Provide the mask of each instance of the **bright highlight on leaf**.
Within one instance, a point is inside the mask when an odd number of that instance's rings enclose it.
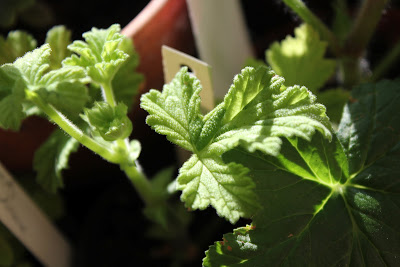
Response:
[[[344,115],[339,128],[338,138],[334,137],[330,143],[319,134],[314,135],[311,142],[292,137],[284,140],[279,157],[273,157],[259,152],[250,153],[241,148],[229,151],[223,155],[223,161],[243,164],[251,170],[249,174],[257,185],[256,192],[263,207],[253,218],[252,226],[238,228],[233,233],[224,235],[223,242],[216,242],[206,253],[206,257],[203,262],[203,266],[224,266],[238,264],[245,266],[265,266],[274,265],[278,262],[283,266],[397,266],[400,258],[400,191],[399,180],[400,164],[400,81],[384,81],[377,84],[364,84],[352,91],[352,102],[345,107]]]
[[[86,42],[82,41],[75,41],[67,48],[79,55],[73,55],[63,61],[63,64],[73,66],[80,66],[86,69],[87,72],[95,84],[102,85],[107,84],[111,82],[118,70],[128,57],[128,54],[118,48],[125,37],[120,32],[120,25],[115,24],[106,29],[102,29],[92,28],[92,30],[83,34],[83,36]]]
[[[254,192],[255,184],[248,175],[248,169],[239,164],[231,163],[227,165],[221,159],[222,154],[238,146],[242,147],[246,150],[252,152],[257,150],[270,155],[278,156],[282,142],[280,137],[292,137],[297,136],[310,141],[315,131],[321,132],[325,138],[331,138],[330,125],[325,113],[325,109],[322,105],[315,103],[315,97],[304,87],[294,87],[282,88],[283,79],[267,68],[261,67],[257,69],[248,67],[242,70],[241,74],[236,76],[233,84],[223,102],[205,116],[200,113],[200,99],[199,94],[201,87],[197,79],[189,75],[186,68],[182,68],[170,84],[165,85],[162,93],[153,89],[141,98],[141,107],[150,112],[146,122],[156,131],[167,136],[168,140],[194,153],[182,167],[177,179],[178,189],[183,190],[181,198],[191,209],[204,209],[211,205],[216,209],[218,214],[234,223],[241,217],[250,217],[260,206]]]
[[[324,58],[327,46],[327,42],[321,41],[317,32],[310,26],[305,24],[304,24],[295,29],[295,37],[289,36],[280,43],[276,42],[272,44],[270,48],[266,52],[266,59],[268,63],[277,74],[285,77],[285,83],[287,86],[296,85],[303,85],[312,91],[315,92],[324,85],[324,84],[333,74],[335,70],[335,61]]]

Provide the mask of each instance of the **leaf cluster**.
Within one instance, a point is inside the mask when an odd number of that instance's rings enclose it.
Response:
[[[138,63],[138,58],[133,49],[131,41],[126,38],[119,33],[120,25],[112,25],[109,29],[101,30],[95,28],[83,35],[86,41],[76,41],[71,44],[71,32],[63,26],[56,26],[48,32],[45,44],[35,49],[37,43],[32,36],[24,32],[11,32],[6,39],[0,38],[1,63],[5,63],[0,68],[0,127],[5,129],[18,130],[23,120],[32,115],[42,115],[47,114],[52,119],[52,115],[43,111],[43,105],[64,119],[67,125],[77,124],[86,132],[95,136],[101,135],[105,142],[112,141],[126,137],[131,133],[132,125],[127,116],[128,109],[127,105],[132,105],[133,97],[136,93],[142,78],[140,74],[132,74]],[[56,130],[35,154],[34,163],[34,168],[38,173],[38,182],[47,189],[53,192],[63,185],[61,171],[67,167],[69,155],[78,149],[79,143],[75,138],[64,134],[62,130]],[[101,94],[96,93],[104,83],[113,89],[118,105],[110,107],[100,98]],[[115,77],[126,82],[114,81]],[[81,118],[84,111],[86,115]],[[134,56],[128,59],[130,55]]]

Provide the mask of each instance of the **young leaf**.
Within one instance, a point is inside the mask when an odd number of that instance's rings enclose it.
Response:
[[[11,90],[16,83],[23,89],[18,90],[19,99],[15,99],[15,92],[13,101],[16,107],[8,113],[19,110],[18,118],[22,111],[22,102],[24,99],[24,89],[36,91],[48,102],[61,111],[71,115],[78,115],[88,100],[88,93],[86,88],[83,83],[87,82],[87,77],[85,72],[81,67],[73,66],[64,67],[60,69],[49,71],[49,65],[51,50],[49,44],[45,44],[31,52],[26,53],[23,57],[19,58],[12,64],[6,64],[1,67],[3,75],[0,75],[0,100],[16,90]],[[14,126],[18,126],[17,121]]]
[[[92,130],[98,133],[107,141],[114,141],[118,139],[123,139],[127,137],[131,134],[132,130],[132,124],[130,120],[127,115],[127,106],[120,102],[117,106],[113,107],[109,104],[105,102],[96,102],[93,108],[84,110],[85,115],[81,117],[91,126]]]
[[[333,137],[333,142],[329,143],[318,134],[309,142],[296,138],[290,138],[282,144],[281,155],[274,157],[259,153],[250,153],[241,149],[232,150],[223,155],[223,159],[228,162],[240,163],[251,169],[250,174],[257,185],[257,193],[263,208],[253,218],[252,226],[238,228],[231,234],[225,234],[222,242],[216,242],[207,252],[203,264],[207,266],[217,266],[239,264],[246,266],[280,265],[289,266],[397,266],[400,255],[400,189],[398,178],[400,171],[400,147],[398,131],[400,115],[400,99],[399,82],[386,81],[375,85],[362,85],[353,94],[354,101],[346,106],[338,134],[344,142],[344,148],[337,138]]]
[[[62,174],[62,170],[68,168],[68,160],[71,153],[77,151],[79,144],[77,140],[67,135],[61,130],[56,130],[35,153],[33,162],[34,168],[37,173],[37,182],[45,189],[50,192],[56,192],[58,188],[63,187]]]
[[[304,87],[281,88],[283,79],[267,68],[261,67],[257,69],[251,68],[244,68],[241,73],[235,77],[234,82],[223,102],[205,116],[200,113],[200,100],[199,93],[201,89],[199,81],[188,73],[186,68],[182,68],[170,84],[164,86],[163,92],[152,90],[141,98],[141,107],[148,111],[150,115],[146,121],[158,133],[166,135],[169,140],[194,153],[190,159],[184,164],[177,179],[178,189],[183,190],[181,198],[191,209],[204,209],[210,204],[216,208],[218,214],[228,219],[233,223],[241,217],[249,217],[258,209],[258,203],[253,190],[255,185],[247,174],[248,169],[239,164],[232,163],[226,164],[222,163],[221,154],[237,146],[241,146],[250,151],[258,150],[274,156],[278,155],[281,143],[281,137],[299,136],[309,141],[316,130],[320,131],[325,137],[330,138],[329,123],[323,106],[315,103],[315,97]]]
[[[66,47],[71,43],[71,31],[64,26],[55,26],[47,32],[45,43],[47,43],[50,45],[52,52],[50,56],[50,69],[58,69],[62,67],[62,62],[65,58],[70,56],[71,52]]]
[[[333,74],[335,69],[335,61],[324,58],[327,46],[327,42],[320,40],[317,32],[310,26],[305,24],[304,24],[295,29],[295,38],[289,36],[279,44],[278,42],[273,43],[270,48],[266,51],[266,59],[268,63],[277,74],[285,77],[286,85],[289,86],[296,84],[303,85],[315,93]]]
[[[80,56],[73,55],[63,61],[63,65],[80,66],[86,69],[93,82],[99,85],[108,84],[112,81],[118,70],[128,57],[126,53],[118,48],[125,37],[120,32],[120,25],[115,24],[106,29],[107,30],[94,28],[89,32],[84,33],[83,36],[86,42],[80,41],[75,41],[67,48]]]
[[[37,43],[35,39],[29,34],[23,31],[11,31],[8,35],[6,39],[0,36],[0,64],[11,63],[15,61],[18,57],[22,57],[25,53],[34,49],[37,47]]]
[[[139,56],[135,51],[131,39],[125,38],[120,44],[120,49],[129,55],[128,59],[124,62],[117,72],[112,82],[112,86],[116,101],[118,102],[122,102],[128,107],[128,111],[133,105],[134,97],[137,93],[139,89],[140,84],[143,79],[143,75],[135,71],[139,63]]]

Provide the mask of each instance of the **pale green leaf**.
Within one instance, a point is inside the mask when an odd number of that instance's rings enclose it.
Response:
[[[93,107],[90,109],[85,108],[84,113],[81,117],[89,124],[93,131],[97,132],[99,134],[107,141],[114,141],[118,139],[123,139],[127,137],[131,134],[133,126],[130,120],[127,115],[127,106],[119,102],[117,106],[113,107],[107,102],[95,102]]]
[[[89,99],[87,89],[84,84],[88,81],[86,74],[83,68],[76,66],[68,66],[55,70],[49,71],[49,65],[50,61],[51,49],[49,44],[45,44],[31,52],[26,53],[24,56],[18,59],[12,64],[5,65],[1,68],[9,70],[13,67],[12,81],[24,80],[24,88],[33,91],[37,91],[43,99],[68,115],[77,116],[81,111],[84,106]],[[0,87],[0,97],[2,93],[2,89]],[[6,83],[7,79],[3,76],[6,81],[0,83]]]
[[[15,61],[18,57],[22,57],[25,53],[30,51],[36,48],[37,43],[33,36],[23,31],[10,31],[6,39],[0,36],[0,64],[11,63]]]
[[[79,55],[73,55],[63,61],[63,65],[80,66],[85,68],[92,81],[99,85],[112,83],[111,82],[118,70],[128,57],[128,54],[123,51],[119,48],[121,43],[125,37],[120,32],[120,27],[118,24],[114,24],[107,29],[102,29],[92,28],[92,30],[83,34],[85,41],[75,41],[67,48]]]
[[[266,58],[267,62],[277,74],[285,77],[285,84],[289,86],[297,84],[305,86],[312,91],[315,92],[324,85],[324,84],[333,74],[335,70],[335,62],[336,61],[324,58],[327,46],[327,42],[321,41],[317,32],[310,26],[305,24],[295,29],[295,37],[289,36],[280,43],[274,42],[266,52]]]
[[[62,67],[61,63],[65,58],[70,56],[71,52],[66,48],[71,42],[71,31],[64,26],[55,26],[48,31],[45,42],[49,44],[51,48],[52,52],[50,56],[50,69],[57,69]]]
[[[120,49],[129,55],[128,59],[124,62],[117,72],[112,82],[112,86],[115,98],[117,102],[123,102],[128,108],[129,111],[133,107],[134,98],[137,94],[139,90],[140,85],[143,80],[143,75],[135,71],[139,63],[139,57],[134,48],[131,39],[124,38],[120,45]]]
[[[62,174],[62,170],[68,168],[68,160],[71,153],[77,151],[79,144],[77,140],[67,135],[61,130],[56,130],[35,153],[34,160],[34,168],[37,173],[37,182],[42,185],[43,188],[51,192],[56,192],[58,188],[63,187]]]
[[[241,217],[250,217],[259,206],[253,191],[254,183],[246,174],[248,170],[237,164],[224,165],[220,158],[223,153],[237,146],[241,146],[250,151],[260,150],[271,155],[278,155],[281,144],[281,137],[288,137],[297,136],[310,140],[315,131],[320,131],[327,139],[331,137],[329,121],[325,115],[325,110],[323,106],[315,103],[315,97],[304,87],[297,86],[286,88],[282,87],[283,79],[267,68],[261,67],[257,69],[251,68],[244,68],[241,74],[236,76],[233,84],[223,102],[205,116],[200,113],[200,100],[199,93],[201,89],[199,81],[187,73],[187,68],[182,68],[170,84],[165,85],[162,93],[152,90],[141,98],[141,106],[150,113],[147,119],[147,123],[160,134],[166,135],[169,140],[194,153],[191,159],[182,166],[177,182],[178,188],[183,191],[181,198],[191,209],[204,209],[209,205],[215,206],[218,214],[228,219],[233,223]]]

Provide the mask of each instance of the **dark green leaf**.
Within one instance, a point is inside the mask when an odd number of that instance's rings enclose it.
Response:
[[[336,137],[330,144],[317,133],[310,142],[300,139],[290,138],[282,144],[281,155],[274,157],[259,153],[250,153],[243,150],[232,150],[224,154],[224,161],[240,163],[249,168],[263,209],[254,216],[252,225],[236,229],[233,234],[225,234],[223,240],[210,247],[203,262],[205,266],[239,265],[250,266],[396,266],[400,263],[400,145],[396,126],[400,117],[400,100],[396,82],[385,81],[374,85],[364,85],[355,90],[353,95],[358,97],[348,104],[338,134],[347,146],[343,148]],[[388,127],[392,131],[385,131]]]
[[[35,153],[34,160],[34,168],[37,173],[37,182],[43,186],[47,191],[56,192],[58,188],[63,187],[62,174],[62,170],[68,168],[68,161],[71,153],[77,151],[79,144],[77,140],[67,135],[61,130],[56,130]]]
[[[350,173],[357,173],[363,168],[371,164],[377,159],[381,157],[395,145],[400,139],[400,116],[396,116],[400,111],[400,80],[392,81],[385,80],[375,84],[363,84],[353,89],[351,103],[345,106],[342,120],[339,126],[338,136],[344,147],[349,159],[349,163]]]

